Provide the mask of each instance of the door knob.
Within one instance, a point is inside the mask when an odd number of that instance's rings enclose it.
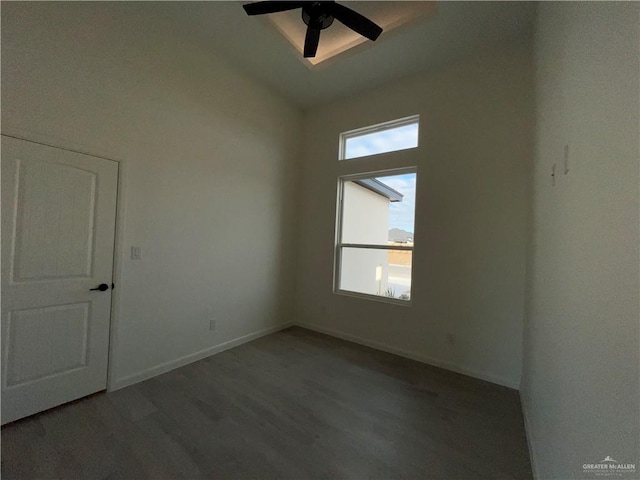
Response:
[[[105,283],[103,283],[98,286],[98,287],[90,289],[90,291],[99,291],[103,292],[109,289],[109,285]]]

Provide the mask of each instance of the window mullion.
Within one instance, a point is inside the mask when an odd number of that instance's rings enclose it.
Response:
[[[342,243],[339,243],[338,246],[341,248],[351,248],[372,249],[395,250],[412,251],[414,246],[392,245],[367,244]]]

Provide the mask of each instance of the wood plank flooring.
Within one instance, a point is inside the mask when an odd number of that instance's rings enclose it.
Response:
[[[110,394],[98,394],[8,425],[2,429],[2,479],[12,479],[300,479],[532,479],[518,395],[516,391],[299,328],[293,327]]]

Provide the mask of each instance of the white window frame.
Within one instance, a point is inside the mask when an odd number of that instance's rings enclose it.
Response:
[[[344,183],[351,181],[388,176],[415,173],[417,182],[418,167],[416,166],[372,171],[354,174],[342,175],[338,177],[338,196],[336,220],[337,218],[334,258],[334,293],[348,296],[368,299],[405,306],[411,306],[413,299],[413,255],[412,253],[411,272],[411,276],[410,299],[408,300],[345,290],[340,288],[341,278],[341,272],[342,250],[345,248],[354,248],[388,250],[409,251],[413,252],[414,246],[396,246],[377,244],[342,243]]]
[[[415,124],[418,126],[417,142],[416,147],[411,147],[372,154],[372,155],[381,155],[406,150],[414,149],[419,147],[420,116],[417,114],[406,117],[370,126],[364,127],[341,133],[339,139],[339,154],[338,161],[344,161],[355,160],[364,157],[345,158],[346,150],[346,143],[349,139],[374,133],[381,132],[404,126]]]

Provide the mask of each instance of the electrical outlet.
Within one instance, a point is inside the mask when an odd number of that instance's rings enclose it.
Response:
[[[211,319],[209,328],[212,332],[213,331],[216,329],[216,321],[215,319]]]
[[[448,344],[453,346],[456,342],[456,338],[454,334],[452,333],[448,333],[446,337],[447,338],[447,342]]]
[[[130,258],[133,260],[140,260],[141,258],[141,247],[137,246],[132,246],[131,249],[131,254]]]

